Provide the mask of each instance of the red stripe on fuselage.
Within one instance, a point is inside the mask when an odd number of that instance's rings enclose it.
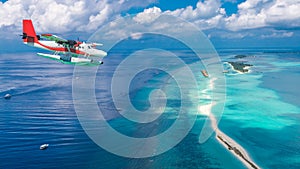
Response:
[[[52,34],[40,34],[43,36],[52,36]]]
[[[61,47],[53,47],[45,45],[41,43],[39,42],[41,41],[36,41],[38,42],[34,42],[45,48],[52,51],[62,52],[64,52],[62,53],[69,52],[67,48]],[[70,52],[77,54],[84,55],[90,55],[87,53],[83,52],[79,50],[73,49],[75,48],[70,48]]]

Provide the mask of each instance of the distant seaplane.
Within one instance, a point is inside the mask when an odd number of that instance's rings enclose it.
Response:
[[[40,48],[54,52],[53,54],[37,53],[37,55],[59,61],[63,63],[75,64],[86,65],[98,65],[103,64],[102,59],[108,54],[102,50],[96,49],[97,46],[102,46],[102,44],[96,43],[87,43],[79,41],[71,40],[67,40],[52,34],[46,34],[36,35],[33,25],[31,20],[23,20],[23,33],[22,37],[24,44],[31,46]]]

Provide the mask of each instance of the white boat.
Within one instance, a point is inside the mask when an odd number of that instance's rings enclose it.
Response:
[[[44,150],[48,148],[49,144],[44,144],[40,146],[40,150]]]
[[[3,97],[6,99],[10,99],[11,97],[11,95],[9,94],[7,94]]]

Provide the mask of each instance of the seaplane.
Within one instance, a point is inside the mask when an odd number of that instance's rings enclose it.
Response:
[[[59,61],[63,63],[69,64],[88,65],[98,65],[103,64],[102,59],[108,54],[104,51],[96,48],[97,46],[101,46],[104,44],[96,43],[88,43],[82,42],[78,40],[67,40],[56,35],[48,34],[50,33],[37,35],[31,20],[24,19],[23,22],[23,33],[22,37],[24,44],[54,52],[51,54],[41,53],[37,53],[37,55]]]

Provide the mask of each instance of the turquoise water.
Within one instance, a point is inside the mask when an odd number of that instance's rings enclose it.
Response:
[[[20,53],[16,54],[0,54],[0,93],[2,97],[9,92],[12,96],[11,100],[0,99],[0,168],[156,168],[218,168],[229,169],[246,167],[218,142],[213,135],[203,144],[199,144],[199,134],[207,117],[199,114],[192,129],[180,143],[170,150],[160,155],[148,158],[137,159],[125,158],[109,153],[96,145],[83,130],[77,118],[72,99],[72,78],[74,66],[61,64],[44,58],[40,58],[33,53]],[[226,104],[219,126],[221,130],[242,145],[256,163],[263,168],[287,168],[295,169],[300,167],[300,110],[298,85],[300,78],[300,54],[296,52],[272,52],[242,51],[220,51],[222,62],[237,60],[232,57],[238,54],[245,54],[250,57],[241,59],[253,65],[250,73],[240,74],[232,70],[230,66],[224,63],[224,68],[229,70],[229,73],[225,74],[227,91]],[[118,62],[107,59],[97,75],[96,91],[97,101],[102,107],[111,126],[121,133],[134,137],[146,137],[158,134],[170,128],[177,117],[181,101],[178,97],[180,93],[175,81],[165,73],[155,70],[142,73],[136,77],[131,85],[129,94],[133,105],[137,110],[146,110],[150,105],[148,97],[152,90],[159,88],[165,88],[169,97],[164,114],[153,123],[146,125],[133,123],[121,117],[114,108],[112,100],[108,96],[106,79],[113,75],[110,65]],[[200,88],[191,88],[190,93],[198,92],[207,85],[207,81],[199,72],[196,73],[198,82],[204,85]],[[48,142],[49,148],[43,151],[39,150],[39,146]],[[188,113],[196,113],[192,108]],[[182,51],[182,55],[190,55]]]
[[[264,168],[299,168],[300,164],[300,144],[299,139],[300,135],[299,116],[300,111],[299,102],[299,95],[298,86],[300,81],[299,77],[300,63],[300,54],[296,52],[255,53],[245,53],[250,56],[241,60],[247,61],[247,62],[254,65],[251,69],[251,73],[247,74],[242,74],[230,73],[226,75],[227,83],[227,97],[225,110],[220,124],[220,128],[244,147],[257,164]],[[222,58],[229,61],[234,55],[224,55]]]

